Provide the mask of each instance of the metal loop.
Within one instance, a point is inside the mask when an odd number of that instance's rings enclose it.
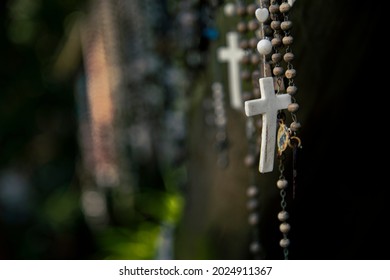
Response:
[[[293,136],[289,138],[288,145],[292,148],[297,147],[301,148],[302,147],[300,138],[296,136]]]

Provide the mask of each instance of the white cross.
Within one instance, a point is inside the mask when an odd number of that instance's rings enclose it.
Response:
[[[239,110],[243,109],[243,103],[241,95],[241,88],[240,65],[240,61],[246,53],[239,47],[238,40],[238,34],[235,32],[227,32],[227,39],[228,47],[222,47],[218,49],[218,57],[220,61],[227,61],[228,65],[229,77],[228,75],[229,82],[230,98],[231,107]]]
[[[259,166],[260,173],[270,172],[273,170],[275,153],[276,135],[277,117],[278,110],[285,109],[291,102],[291,96],[288,94],[275,94],[274,85],[274,81],[272,77],[259,78],[261,98],[245,102],[245,112],[248,117],[256,115],[262,114],[262,127],[261,146]]]

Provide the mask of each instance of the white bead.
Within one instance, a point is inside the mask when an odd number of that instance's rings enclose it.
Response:
[[[224,12],[226,16],[234,16],[235,14],[235,5],[232,3],[227,3],[224,7]]]
[[[290,240],[286,238],[284,238],[280,240],[280,246],[283,248],[287,248],[290,244]]]
[[[249,224],[252,225],[257,225],[259,220],[259,216],[255,213],[253,213],[249,215],[248,220]]]
[[[261,247],[259,243],[258,242],[254,242],[250,244],[250,251],[253,253],[258,253],[260,251]]]
[[[249,186],[247,190],[247,196],[250,197],[255,197],[258,193],[258,188],[256,186],[252,185],[253,186]]]
[[[291,227],[289,224],[284,222],[284,223],[281,224],[279,228],[282,233],[286,234],[290,231]]]
[[[278,213],[278,219],[283,222],[285,222],[289,217],[289,216],[288,212],[284,211],[282,211]]]
[[[296,103],[292,103],[287,107],[289,108],[287,108],[289,112],[293,112],[293,113],[298,111],[299,107],[300,106]]]
[[[257,47],[258,52],[262,55],[267,55],[271,53],[272,49],[272,45],[270,41],[266,39],[263,39],[258,42]]]
[[[256,17],[259,22],[263,23],[267,20],[269,16],[269,12],[268,9],[264,8],[259,8],[257,9],[256,9],[255,13]]]
[[[285,179],[279,179],[277,182],[277,186],[279,189],[283,189],[287,188],[288,184],[288,181]]]

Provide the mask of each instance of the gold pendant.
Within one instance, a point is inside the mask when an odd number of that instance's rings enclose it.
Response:
[[[278,155],[281,155],[286,149],[288,145],[289,141],[289,135],[288,130],[286,126],[283,122],[280,122],[279,125],[278,133],[277,134],[277,139]]]

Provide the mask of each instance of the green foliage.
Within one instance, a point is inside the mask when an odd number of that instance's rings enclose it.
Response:
[[[135,196],[136,206],[136,212],[129,224],[125,226],[110,226],[96,233],[98,245],[97,259],[155,259],[158,247],[158,243],[163,225],[168,224],[173,225],[178,222],[183,206],[183,198],[177,193],[171,193],[155,191],[147,191],[149,192],[140,193]]]
[[[98,258],[107,259],[153,259],[156,249],[156,242],[159,232],[159,226],[156,224],[148,222],[144,222],[134,229],[118,228],[110,227],[99,233],[97,238],[100,250]]]
[[[60,231],[72,229],[77,221],[75,218],[80,214],[79,201],[79,194],[70,190],[66,190],[58,189],[51,194],[44,202],[41,209],[41,217],[47,221],[54,230],[58,232]]]

